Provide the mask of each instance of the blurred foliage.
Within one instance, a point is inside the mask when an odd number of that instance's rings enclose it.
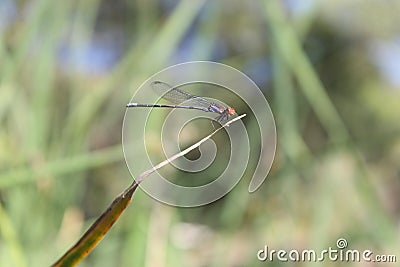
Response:
[[[24,1],[2,0],[0,7],[0,266],[48,266],[65,252],[117,194],[132,181],[123,160],[120,133],[126,103],[139,85],[153,73],[173,64],[193,60],[212,60],[228,64],[246,73],[263,89],[275,115],[279,141],[275,162],[266,183],[252,195],[246,193],[251,174],[250,168],[236,188],[221,200],[201,208],[181,209],[160,204],[138,190],[131,206],[103,241],[80,266],[251,266],[268,264],[257,262],[256,253],[266,245],[274,249],[317,249],[336,248],[336,240],[341,237],[348,239],[350,249],[370,249],[378,254],[394,254],[399,252],[400,186],[399,174],[400,138],[400,84],[396,78],[400,76],[398,31],[400,6],[398,1],[312,1],[242,1],[234,0],[200,1],[151,0],[125,1],[74,1],[54,2],[46,0]],[[255,132],[253,122],[247,121],[248,131]],[[341,266],[340,263],[324,262],[324,266]],[[345,265],[365,266],[362,262]],[[248,112],[245,107],[239,106],[240,112]],[[278,261],[269,266],[282,266]]]

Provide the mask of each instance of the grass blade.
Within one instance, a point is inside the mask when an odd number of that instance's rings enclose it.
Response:
[[[210,138],[216,133],[223,128],[234,122],[242,118],[246,115],[244,114],[229,121],[213,132],[193,145],[169,158],[143,173],[126,189],[119,195],[114,200],[104,213],[96,220],[77,243],[60,258],[57,262],[52,265],[53,267],[70,266],[75,266],[87,256],[103,238],[129,204],[134,193],[140,183],[148,176],[155,171],[168,164],[172,161],[188,153],[199,146]]]

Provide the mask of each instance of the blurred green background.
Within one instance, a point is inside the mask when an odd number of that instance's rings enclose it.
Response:
[[[224,198],[205,207],[189,209],[171,207],[157,202],[138,189],[131,205],[97,248],[79,266],[282,266],[289,263],[257,261],[257,251],[268,245],[270,249],[320,249],[335,248],[337,238],[346,238],[349,249],[370,249],[377,254],[396,254],[399,262],[400,230],[400,104],[400,2],[395,0],[381,1],[320,0],[252,1],[225,0],[207,1],[144,0],[130,1],[98,1],[0,0],[0,266],[48,266],[64,253],[132,179],[125,165],[121,145],[121,128],[126,104],[140,84],[152,74],[172,64],[195,60],[212,60],[230,65],[249,75],[265,93],[276,119],[278,143],[275,161],[267,180],[253,195],[247,192],[257,154],[254,143],[250,166],[238,186]],[[346,263],[325,261],[318,266],[396,266],[394,263]],[[255,125],[247,120],[249,133],[257,132]],[[298,262],[294,266],[307,266],[316,264]],[[245,107],[238,107],[239,112],[246,112]]]

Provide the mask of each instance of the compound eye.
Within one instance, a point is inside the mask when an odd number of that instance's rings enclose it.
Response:
[[[228,107],[228,114],[230,115],[234,115],[236,112],[234,108]]]

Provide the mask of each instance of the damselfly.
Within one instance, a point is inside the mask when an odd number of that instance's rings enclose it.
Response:
[[[150,84],[154,90],[161,95],[161,97],[170,102],[177,105],[159,104],[152,104],[130,103],[127,104],[126,107],[150,107],[169,108],[173,108],[192,109],[201,110],[207,112],[212,112],[220,114],[214,119],[219,122],[222,123],[228,120],[230,116],[236,115],[235,109],[231,107],[222,105],[208,100],[199,96],[193,95],[181,89],[182,86],[178,87],[173,87],[168,84],[164,82],[159,81],[155,81]],[[185,104],[181,105],[183,102],[187,102]]]

